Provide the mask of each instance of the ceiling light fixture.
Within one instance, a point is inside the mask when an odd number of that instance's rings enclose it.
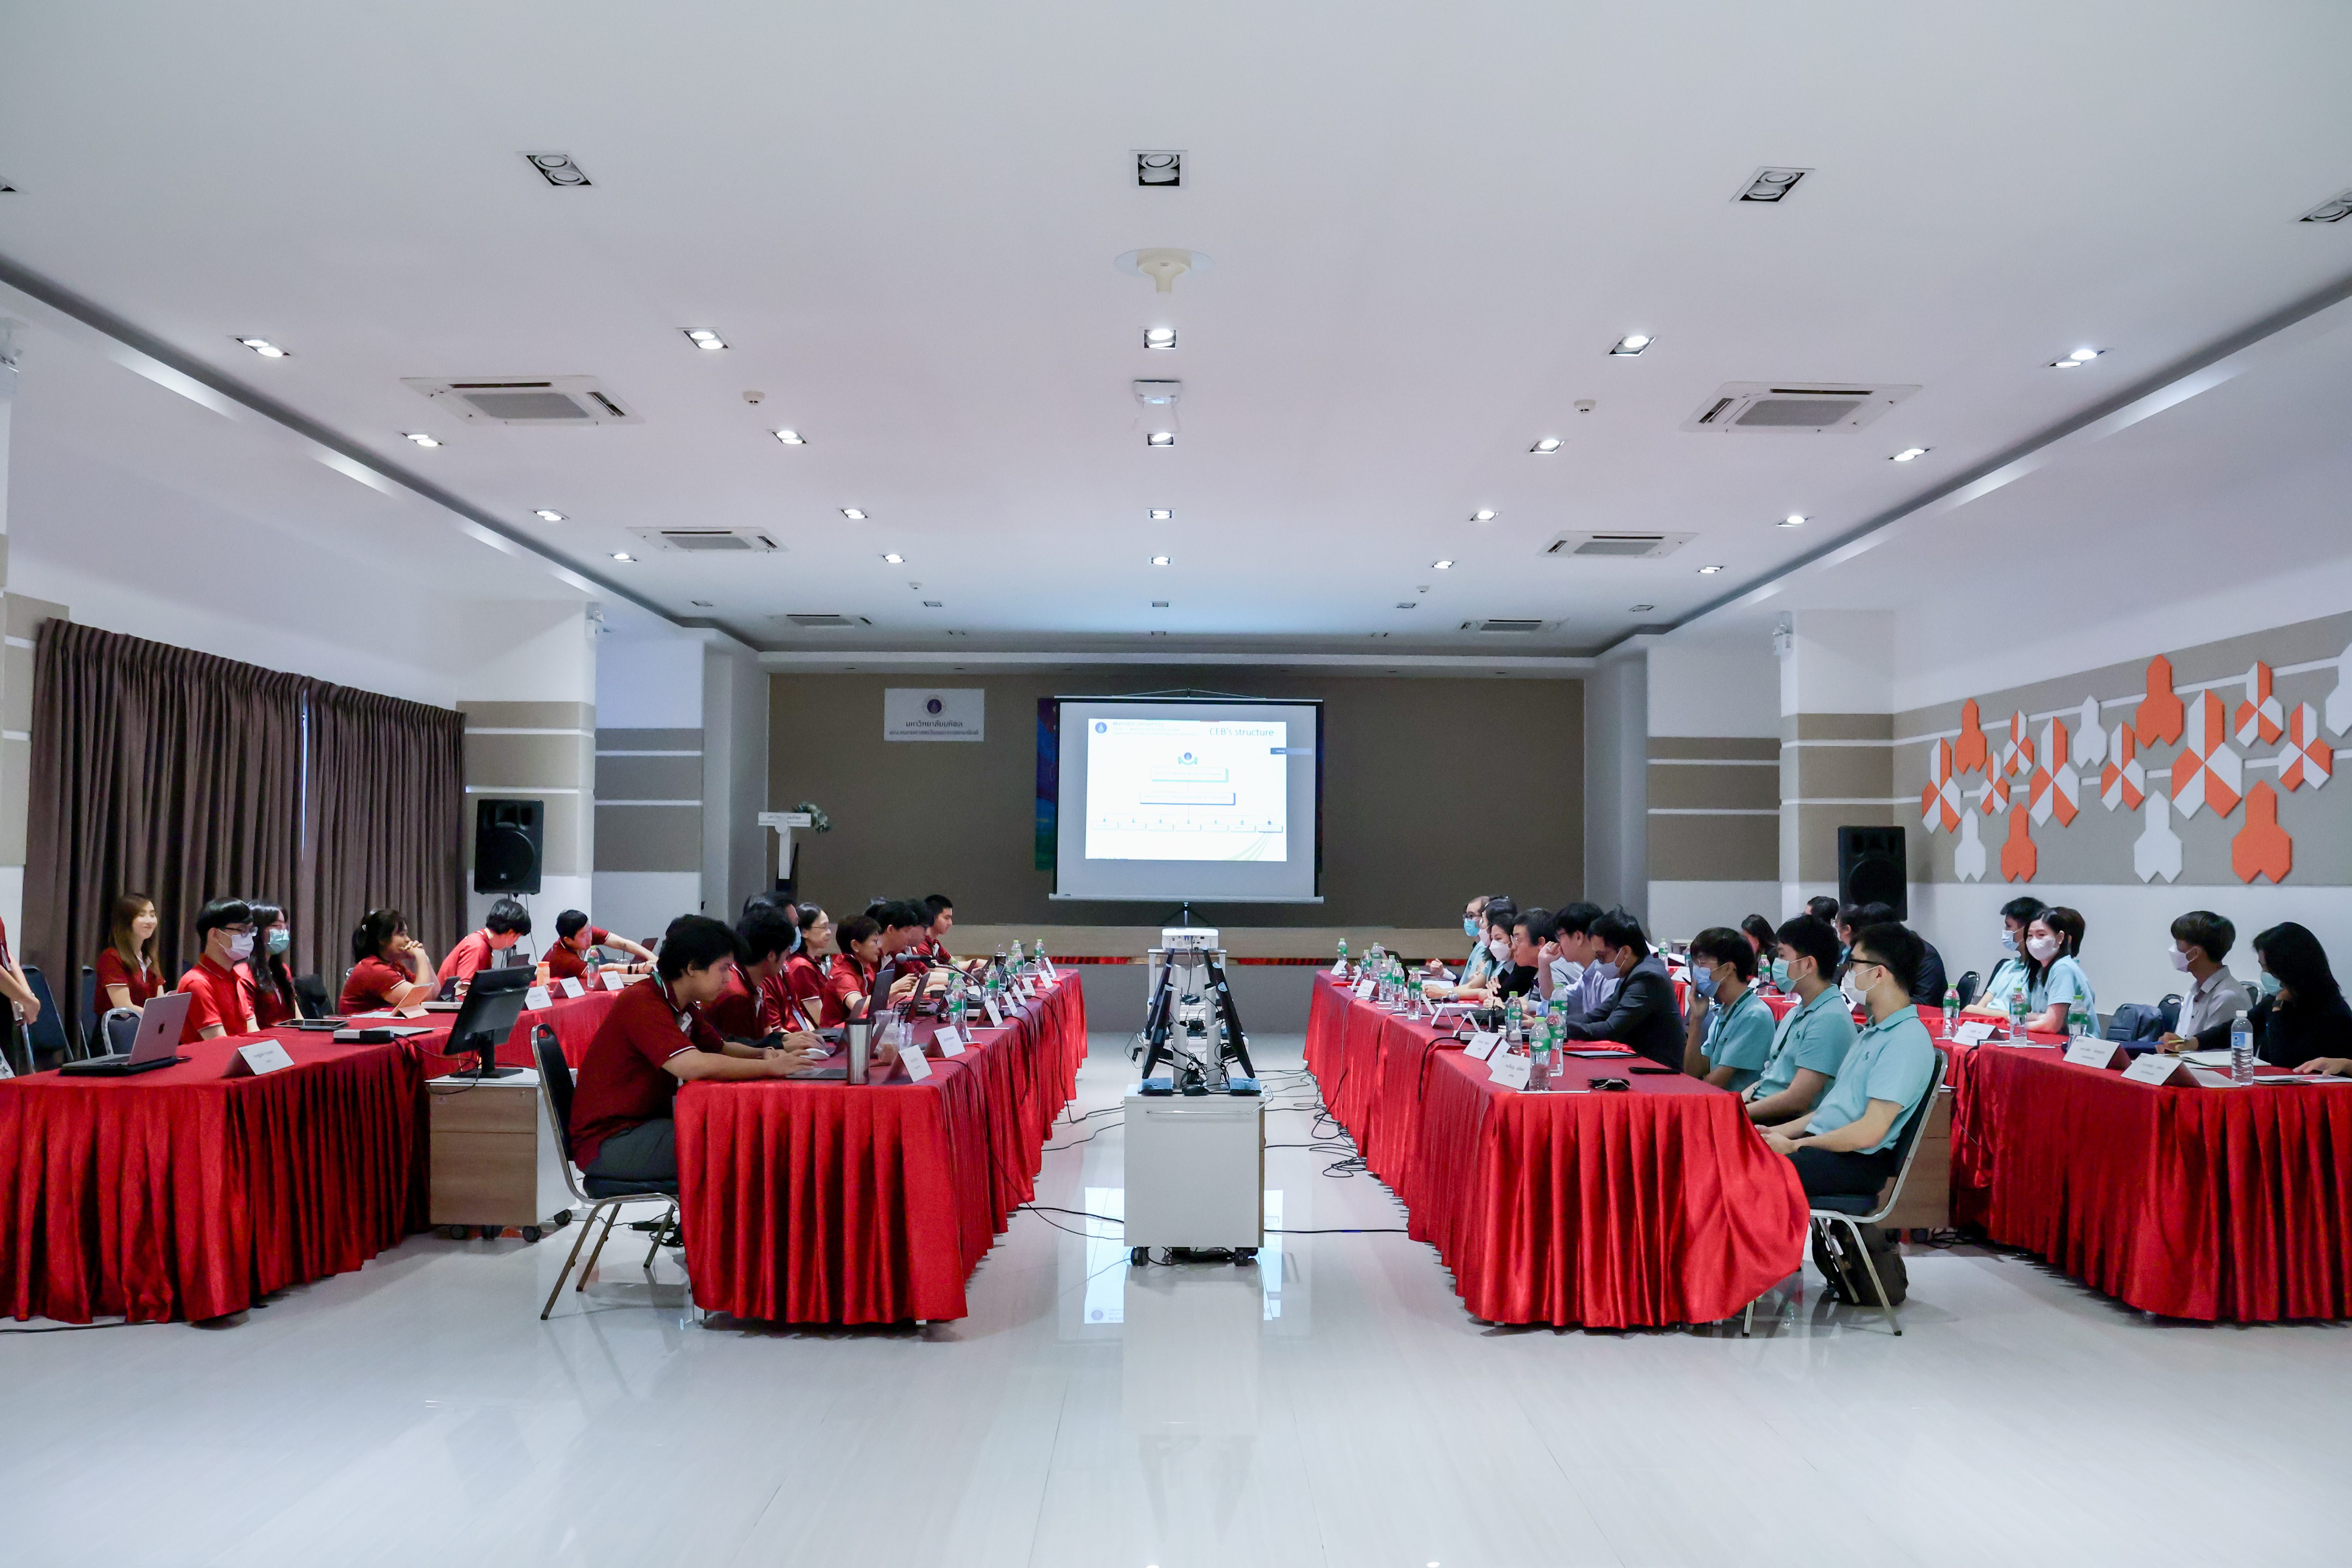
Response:
[[[1609,357],[1632,357],[1640,355],[1655,341],[1650,336],[1636,333],[1622,338],[1609,352]]]
[[[790,446],[798,446],[807,444],[804,437],[796,430],[787,428],[775,430],[772,434],[781,443]]]
[[[1172,510],[1166,509],[1151,509],[1149,513],[1150,521],[1172,521]]]
[[[550,153],[526,153],[522,154],[536,171],[551,185],[562,187],[585,187],[593,184],[567,153],[553,152]]]
[[[1434,570],[1447,570],[1452,568],[1454,563],[1452,559],[1442,559],[1432,563]]]
[[[441,447],[442,443],[436,437],[427,433],[416,432],[403,432],[404,437],[422,447],[430,448]]]
[[[1496,514],[1494,510],[1486,509],[1480,509],[1473,513],[1471,519],[1475,522],[1485,522],[1494,520]]]
[[[2352,216],[2352,190],[2347,190],[2324,202],[2301,216],[2299,221],[2308,223],[2334,224]]]
[[[535,510],[534,515],[541,521],[551,523],[559,523],[566,521],[565,515],[554,510],[542,508]]]
[[[1176,437],[1173,432],[1161,431],[1150,433],[1147,437],[1147,446],[1150,447],[1172,447],[1175,443]]]
[[[236,341],[265,358],[274,359],[290,357],[289,352],[267,339],[257,337],[240,337]]]
[[[1561,443],[1559,438],[1548,437],[1538,440],[1529,450],[1537,455],[1552,455],[1559,449]]]
[[[1151,608],[1164,608],[1171,607],[1171,602],[1164,600],[1150,601]]]
[[[715,602],[695,599],[689,601],[690,606],[706,609],[715,607]]]
[[[729,345],[715,331],[706,329],[687,330],[685,335],[699,349],[709,351],[719,351],[727,349]]]
[[[1926,455],[1929,449],[1925,447],[1912,447],[1892,455],[1890,460],[1900,462],[1908,462]]]
[[[1171,563],[1171,558],[1166,555],[1156,555],[1150,558],[1150,564],[1155,567],[1168,567]]]
[[[923,607],[931,608],[943,607],[943,602],[935,600],[926,600],[922,602]]]
[[[1410,610],[1416,607],[1416,602],[1398,602],[1394,607],[1400,610]]]
[[[841,515],[851,521],[865,521],[867,515],[862,510],[853,507],[845,507],[841,509]]]
[[[1708,564],[1697,569],[1699,574],[1707,575],[1720,574],[1725,568],[1720,564]]]
[[[896,552],[887,552],[882,557],[887,563],[894,564],[903,563],[904,556]]]
[[[1779,168],[1767,167],[1758,169],[1734,200],[1738,202],[1776,203],[1785,198],[1811,170],[1808,168]]]
[[[2076,368],[2088,363],[2099,357],[2105,351],[2089,348],[2080,348],[2073,352],[2063,359],[2051,363],[2051,368]]]
[[[1629,607],[1629,613],[1649,613],[1654,611],[1655,605],[1648,604],[1638,604]]]
[[[1176,347],[1177,336],[1175,329],[1163,327],[1146,329],[1143,335],[1144,347],[1150,350],[1171,351]]]
[[[1790,514],[1777,525],[1783,528],[1796,528],[1803,525],[1809,521],[1805,516],[1799,514]]]
[[[612,553],[612,558],[617,562],[629,563],[635,560],[634,556],[626,552],[616,552]]]

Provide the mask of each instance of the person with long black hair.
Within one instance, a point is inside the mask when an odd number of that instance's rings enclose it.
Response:
[[[2320,942],[2308,929],[2296,922],[2283,922],[2256,934],[2252,944],[2261,968],[2262,995],[2249,1014],[2258,1056],[2272,1065],[2352,1076],[2352,1014]]]
[[[114,901],[109,945],[99,956],[95,968],[99,1004],[110,1009],[141,1010],[150,999],[168,989],[154,949],[160,921],[154,900],[142,893],[126,891]]]
[[[353,966],[349,972],[340,996],[339,1012],[348,1015],[385,1007],[398,1008],[420,1005],[433,997],[437,987],[433,963],[426,950],[412,938],[404,916],[395,909],[371,910],[354,930],[351,943]]]
[[[243,966],[254,987],[254,1017],[258,1027],[267,1029],[301,1016],[288,955],[290,949],[290,931],[284,909],[266,901],[247,900],[255,929],[254,948]]]

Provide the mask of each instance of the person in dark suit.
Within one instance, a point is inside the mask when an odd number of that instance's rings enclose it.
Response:
[[[1681,1071],[1685,1041],[1684,1023],[1671,977],[1662,958],[1652,950],[1637,919],[1620,909],[1605,915],[1591,928],[1599,949],[1597,962],[1613,966],[1622,979],[1605,1014],[1570,1020],[1563,1026],[1568,1038],[1615,1042],[1662,1066]]]

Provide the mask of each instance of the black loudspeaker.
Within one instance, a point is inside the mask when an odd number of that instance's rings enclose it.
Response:
[[[1842,905],[1884,903],[1891,907],[1897,921],[1907,921],[1907,864],[1904,826],[1841,826],[1838,830],[1838,895]]]
[[[543,803],[538,800],[481,799],[478,799],[473,889],[478,893],[537,893],[541,891]]]

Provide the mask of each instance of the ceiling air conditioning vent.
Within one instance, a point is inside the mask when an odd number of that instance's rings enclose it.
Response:
[[[1465,621],[1461,629],[1489,633],[1509,633],[1517,634],[1531,633],[1541,630],[1547,623],[1537,619],[1488,618],[1482,620]]]
[[[469,423],[578,427],[583,426],[640,423],[641,419],[592,376],[555,376],[443,380],[406,377],[404,382],[446,412]]]
[[[1690,532],[1638,533],[1634,532],[1570,532],[1558,535],[1546,548],[1545,553],[1554,557],[1641,559],[1658,559],[1671,554],[1696,536]]]
[[[1857,431],[1920,389],[1915,384],[1786,384],[1733,383],[1724,384],[1681,425],[1683,431],[1706,433],[1720,431],[1824,433]]]
[[[835,613],[787,613],[782,618],[796,628],[846,628],[872,625],[870,618],[860,616],[850,616]]]
[[[762,553],[782,552],[784,548],[764,531],[752,529],[634,529],[629,531],[656,550],[703,552]]]

